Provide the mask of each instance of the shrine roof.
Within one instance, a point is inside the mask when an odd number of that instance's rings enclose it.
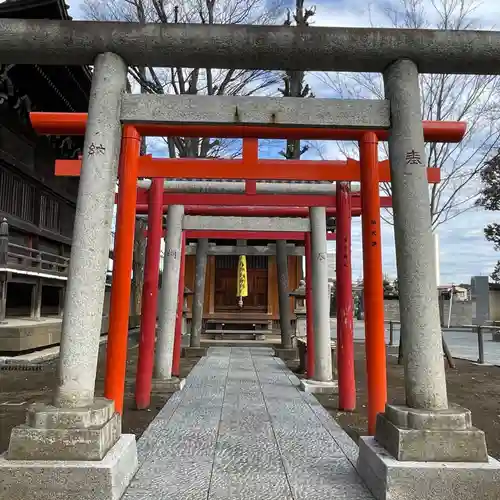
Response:
[[[31,103],[31,110],[45,111],[78,112],[87,111],[91,82],[91,72],[88,66],[51,66],[29,65],[12,65],[6,72],[19,93],[28,95]],[[0,18],[72,20],[68,10],[68,5],[62,0],[9,0],[0,4]]]
[[[68,7],[64,0],[8,0],[0,4],[0,17],[11,18],[34,19],[51,19],[70,20],[71,18],[68,13]]]

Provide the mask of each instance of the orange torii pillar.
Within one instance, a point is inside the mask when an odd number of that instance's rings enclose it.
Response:
[[[338,404],[340,410],[353,411],[356,406],[356,388],[354,362],[353,317],[352,279],[351,258],[351,224],[352,220],[351,209],[351,199],[349,182],[337,182],[336,193],[336,205],[337,209],[336,226],[336,294],[337,316],[337,362],[339,397]]]
[[[140,334],[136,375],[135,398],[137,409],[144,409],[149,407],[151,397],[155,342],[158,295],[159,269],[161,248],[164,180],[160,178],[154,178],[149,192],[148,231],[141,310]]]
[[[373,132],[367,132],[360,141],[362,223],[363,266],[364,288],[366,365],[368,392],[368,435],[374,435],[377,413],[384,412],[387,398],[386,355],[384,319],[383,283],[381,241],[380,206],[378,160],[378,138]]]
[[[128,337],[128,327],[131,289],[130,280],[132,269],[134,232],[136,211],[137,179],[141,138],[134,126],[126,125],[123,129],[123,133],[120,163],[118,200],[115,237],[110,310],[109,315],[109,323],[104,394],[106,398],[115,401],[115,408],[118,413],[123,413],[123,406]]]
[[[172,372],[172,376],[180,378],[180,373],[181,345],[182,339],[182,324],[184,301],[185,275],[185,263],[186,241],[186,232],[182,230],[181,255],[178,291],[178,297],[176,319],[174,343],[173,349]]]
[[[315,350],[314,335],[313,300],[312,287],[312,263],[311,258],[312,254],[311,243],[311,235],[308,231],[305,235],[305,250],[306,272],[305,283],[306,281],[306,335],[307,345],[306,370],[307,378],[312,379],[314,378],[314,348]]]

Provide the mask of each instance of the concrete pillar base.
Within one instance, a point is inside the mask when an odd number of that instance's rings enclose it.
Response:
[[[300,389],[306,393],[317,394],[338,394],[338,381],[335,380],[327,382],[323,382],[310,379],[302,379],[300,382]]]
[[[173,377],[169,379],[152,379],[152,387],[151,391],[155,394],[170,394],[182,390],[185,384],[185,379],[175,378],[177,377]]]
[[[307,337],[301,338],[296,338],[299,360],[299,366],[297,370],[298,373],[302,373],[306,371],[307,344]],[[333,379],[337,379],[336,356],[336,341],[331,341],[332,370]]]
[[[117,500],[121,498],[125,490],[136,472],[138,465],[135,435],[122,435],[102,460],[83,461],[47,460],[42,461],[34,460],[24,460],[18,461],[8,460],[5,455],[0,457],[0,500]]]
[[[296,340],[299,359],[299,366],[297,369],[297,373],[304,373],[306,370],[306,366],[307,344],[307,340],[304,336],[303,338],[297,338]]]
[[[35,404],[28,410],[26,423],[16,427],[12,430],[9,446],[6,456],[7,460],[102,460],[118,440],[121,434],[121,418],[114,410],[114,402],[101,398],[95,400],[94,404],[87,407],[75,408],[61,408],[43,404]]]
[[[200,358],[206,356],[208,348],[206,347],[184,347],[182,351],[182,356],[186,358],[195,358],[199,357]]]
[[[186,313],[185,311],[183,315],[182,330],[182,332],[183,342],[185,338],[190,338],[191,326],[192,321],[191,318],[187,318]]]
[[[455,406],[451,406],[446,410],[433,411],[412,409],[406,406],[386,405],[386,411],[377,415],[375,438],[380,445],[398,461],[439,462],[487,462],[488,457],[484,432],[472,426],[470,410]]]
[[[425,462],[399,461],[392,457],[373,437],[361,437],[359,441],[359,456],[357,466],[357,471],[374,496],[376,500],[434,500],[438,498],[452,498],[456,500],[495,500],[500,498],[500,462],[490,457],[487,462],[480,463],[474,462]]]
[[[279,348],[275,347],[274,350],[274,356],[279,358],[283,360],[293,360],[298,359],[298,352],[297,348]]]

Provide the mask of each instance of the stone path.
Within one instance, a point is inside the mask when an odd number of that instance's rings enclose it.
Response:
[[[208,355],[199,362],[187,378],[185,388],[173,396],[138,442],[139,469],[123,500],[329,500],[334,499],[369,500],[373,498],[353,468],[357,458],[357,447],[313,396],[299,392],[297,379],[279,359],[273,358],[270,348],[218,348],[210,348]]]

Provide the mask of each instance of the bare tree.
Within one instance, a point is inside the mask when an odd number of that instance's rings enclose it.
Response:
[[[120,20],[155,23],[243,24],[270,24],[278,22],[284,13],[283,0],[186,0],[182,2],[171,0],[112,0],[105,2],[98,0],[83,0],[82,10],[87,18],[97,20]],[[132,67],[129,72],[145,92],[158,94],[251,95],[257,95],[274,91],[280,80],[279,73],[260,70],[221,70],[208,67],[204,68],[146,68]],[[170,157],[216,157],[235,152],[235,141],[206,138],[192,138],[171,137],[164,139],[167,143]]]
[[[93,20],[124,21],[146,23],[254,24],[265,24],[279,22],[283,17],[282,0],[185,0],[181,2],[168,0],[83,0],[82,10],[86,18]],[[130,67],[129,72],[133,80],[139,85],[141,93],[167,94],[246,95],[260,94],[275,91],[280,79],[280,75],[269,71],[253,70],[216,70],[207,66],[206,68],[174,68]],[[216,157],[229,154],[233,156],[239,153],[239,141],[204,138],[169,137],[151,140],[165,142],[170,157]],[[144,269],[145,246],[144,223],[139,218],[136,222],[133,265],[132,298],[133,314],[140,314]],[[145,154],[146,144],[144,140],[140,151]]]
[[[448,120],[467,121],[468,132],[460,144],[426,144],[427,166],[441,168],[441,183],[430,186],[430,206],[433,229],[466,211],[472,209],[480,188],[478,180],[485,161],[497,146],[500,138],[500,102],[498,98],[500,80],[495,76],[443,75],[426,74],[420,76],[422,111],[422,120]],[[398,8],[387,8],[383,11],[394,27],[407,28],[433,28],[453,30],[474,28],[474,12],[478,4],[475,0],[399,0]],[[382,75],[369,73],[351,74],[322,74],[321,79],[341,97],[384,99]],[[342,151],[350,155],[357,154],[352,145],[339,145]],[[390,184],[384,184],[383,189],[387,194],[391,195]]]
[[[298,70],[289,70],[284,73],[283,79],[284,87],[278,90],[285,97],[301,97],[299,98],[314,97],[309,84],[305,83],[305,72]],[[308,26],[310,18],[314,16],[316,8],[304,8],[304,0],[296,0],[295,12],[292,16],[291,10],[288,10],[286,19],[284,24],[288,26],[294,25],[298,27]],[[307,144],[301,148],[300,140],[288,140],[286,144],[286,150],[281,152],[281,155],[287,159],[299,159],[303,153],[307,151],[309,147]]]

